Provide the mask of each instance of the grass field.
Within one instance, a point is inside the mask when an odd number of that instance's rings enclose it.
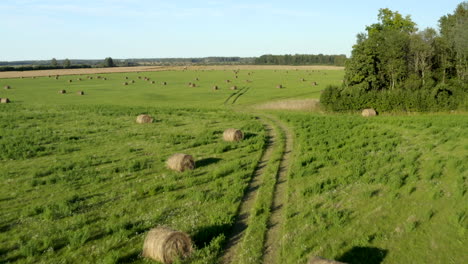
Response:
[[[468,259],[465,248],[468,243],[468,167],[468,117],[465,113],[400,116],[380,116],[367,120],[354,114],[332,115],[307,112],[259,110],[252,106],[276,100],[318,98],[327,84],[340,84],[344,74],[342,70],[243,69],[237,74],[230,70],[199,70],[98,74],[61,76],[58,80],[49,77],[0,79],[0,87],[10,84],[11,90],[0,89],[0,97],[8,97],[13,103],[0,105],[0,263],[153,263],[140,256],[145,233],[154,226],[164,225],[189,233],[195,244],[195,253],[186,263],[216,263],[224,250],[246,189],[270,137],[263,123],[268,122],[276,130],[277,138],[263,176],[247,227],[234,263],[261,263],[276,182],[275,176],[284,153],[285,138],[294,137],[287,182],[288,186],[276,263],[305,263],[312,254],[353,263],[466,263]],[[197,169],[177,174],[165,168],[165,160],[177,151],[194,155]],[[222,131],[229,127],[241,128],[246,138],[237,144],[222,141]],[[135,117],[143,112],[156,117],[153,124],[135,124]],[[280,122],[288,126],[291,134],[281,129]],[[220,86],[218,91],[211,90],[214,85]],[[83,97],[76,93],[81,90],[86,93]],[[67,94],[58,94],[61,89],[67,90]],[[189,87],[189,82],[196,83],[196,87]],[[146,76],[156,84],[145,81]],[[238,90],[228,89],[236,84]]]

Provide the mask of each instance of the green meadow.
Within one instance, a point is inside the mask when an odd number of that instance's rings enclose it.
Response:
[[[156,226],[163,225],[188,233],[194,242],[194,255],[179,263],[217,263],[224,250],[247,187],[266,148],[269,136],[264,121],[276,130],[277,140],[254,205],[252,216],[236,260],[240,263],[260,263],[278,166],[283,154],[286,133],[280,129],[280,122],[288,127],[293,141],[278,251],[276,255],[277,263],[306,263],[310,256],[315,255],[350,263],[467,263],[468,227],[468,115],[461,113],[382,115],[367,120],[356,113],[332,114],[317,112],[258,110],[253,106],[266,102],[288,99],[318,98],[327,85],[340,85],[344,74],[342,70],[292,70],[201,70],[77,75],[28,78],[0,79],[0,97],[7,97],[13,102],[0,105],[0,263],[155,263],[141,256],[143,242],[147,231]],[[186,153],[194,156],[197,169],[180,173],[166,169],[165,160],[174,153]],[[222,131],[231,127],[241,129],[245,136],[241,142],[231,143],[222,141]],[[135,119],[138,114],[150,114],[155,120],[150,124],[136,124]]]

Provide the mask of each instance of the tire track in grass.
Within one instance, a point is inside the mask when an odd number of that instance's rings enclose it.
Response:
[[[259,188],[262,182],[262,177],[272,154],[276,140],[276,135],[273,127],[264,121],[263,123],[268,135],[266,146],[261,158],[256,167],[252,178],[246,190],[243,198],[234,224],[230,235],[223,255],[220,260],[221,263],[231,263],[237,254],[238,248],[248,226],[250,215],[253,207],[255,203]]]
[[[264,247],[263,263],[267,263],[269,264],[276,263],[279,248],[281,247],[282,239],[281,239],[284,214],[284,209],[287,199],[288,183],[287,185],[291,156],[292,158],[293,140],[292,134],[286,125],[282,122],[275,118],[271,118],[275,123],[283,132],[285,136],[285,146],[279,169],[277,173],[276,185],[275,186],[268,225]]]

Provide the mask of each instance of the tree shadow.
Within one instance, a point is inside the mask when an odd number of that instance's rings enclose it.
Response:
[[[388,250],[371,247],[353,247],[342,255],[336,260],[351,264],[359,264],[363,263],[370,264],[379,264],[383,261],[387,254]]]
[[[204,159],[203,159],[196,161],[195,167],[198,168],[206,166],[217,163],[218,162],[222,160],[223,159],[217,158],[206,158]]]
[[[227,224],[220,224],[222,225],[217,225],[207,226],[200,229],[192,236],[193,241],[197,248],[202,248],[209,244],[212,240],[222,234],[226,234],[230,231],[231,227],[231,225]]]

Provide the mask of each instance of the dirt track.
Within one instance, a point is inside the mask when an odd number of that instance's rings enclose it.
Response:
[[[215,65],[213,66],[149,66],[127,67],[101,68],[66,69],[54,70],[17,71],[0,72],[0,78],[8,78],[31,77],[38,76],[61,75],[97,74],[112,73],[137,72],[160,71],[192,70],[233,70],[237,69],[244,70],[265,70],[269,69],[288,70],[343,70],[345,67],[329,66],[318,66],[314,65],[308,66],[272,65]]]

